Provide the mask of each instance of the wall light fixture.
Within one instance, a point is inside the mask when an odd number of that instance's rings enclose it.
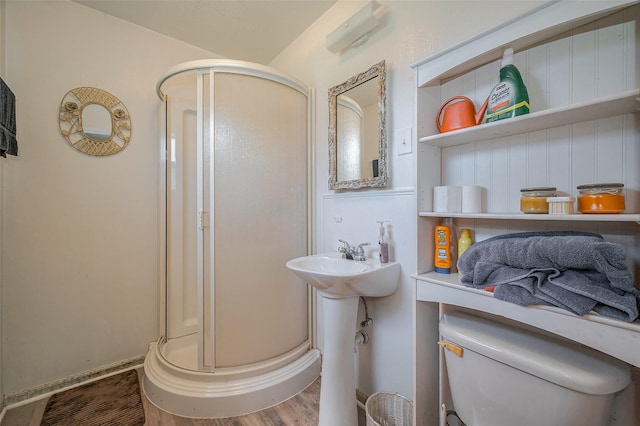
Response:
[[[374,2],[370,1],[356,13],[339,27],[326,37],[326,48],[332,52],[337,53],[347,48],[360,46],[366,42],[369,37],[369,33],[379,26],[380,22],[374,15]]]

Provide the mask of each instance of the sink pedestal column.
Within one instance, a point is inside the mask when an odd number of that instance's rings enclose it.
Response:
[[[319,417],[319,426],[357,426],[356,382],[355,377],[354,350],[357,315],[359,297],[353,297],[334,299],[323,297],[324,345],[323,351]]]
[[[381,264],[378,259],[369,258],[359,262],[342,258],[340,253],[333,252],[296,258],[287,262],[286,266],[307,283],[314,287],[322,297],[322,307],[324,327],[324,340],[320,399],[319,426],[357,426],[357,413],[354,353],[357,314],[359,297],[382,297],[392,295],[399,286],[400,264],[395,262]]]

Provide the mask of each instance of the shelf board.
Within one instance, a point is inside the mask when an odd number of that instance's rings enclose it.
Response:
[[[487,219],[510,220],[543,221],[574,221],[597,222],[633,222],[640,223],[640,214],[579,214],[561,215],[539,214],[509,213],[453,213],[431,212],[419,212],[419,217],[452,218]]]
[[[548,306],[521,306],[493,298],[493,294],[479,289],[466,287],[461,284],[459,274],[440,274],[432,272],[412,276],[416,279],[416,301],[433,302],[477,310],[507,318],[542,329],[589,346],[640,368],[640,353],[637,349],[640,345],[640,320],[629,323],[594,314],[578,316],[559,308]]]
[[[417,72],[417,87],[428,87],[441,84],[444,80],[457,76],[482,65],[501,58],[506,47],[511,47],[517,52],[530,46],[537,44],[568,31],[602,18],[634,4],[636,0],[610,0],[606,2],[576,2],[552,0],[538,8],[501,24],[496,27],[428,57],[412,65]]]
[[[640,112],[640,89],[626,92],[564,107],[557,107],[512,118],[479,125],[449,132],[437,134],[418,139],[421,143],[442,148],[454,146],[515,135],[557,127],[630,113]]]

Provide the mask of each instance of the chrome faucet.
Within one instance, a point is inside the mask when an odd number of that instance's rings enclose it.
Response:
[[[338,241],[344,245],[340,247],[339,246],[338,251],[342,254],[344,258],[352,260],[361,261],[365,261],[366,259],[363,247],[368,245],[371,243],[361,243],[356,248],[352,247],[346,240],[339,239]]]

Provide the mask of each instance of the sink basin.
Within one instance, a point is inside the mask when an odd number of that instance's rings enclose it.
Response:
[[[341,253],[334,252],[296,258],[287,262],[286,266],[299,277],[317,289],[322,298],[322,306],[324,327],[324,341],[322,363],[322,384],[320,393],[319,426],[352,426],[358,424],[356,400],[353,396],[356,391],[355,368],[353,353],[359,300],[358,296],[373,297],[389,296],[395,292],[399,284],[400,272],[400,264],[396,262],[381,264],[378,259],[368,259],[364,261],[356,261],[342,258]]]
[[[342,298],[363,296],[368,297],[379,297],[391,295],[396,291],[399,282],[400,264],[396,262],[381,264],[378,259],[368,259],[364,261],[356,261],[342,258],[340,253],[326,253],[316,255],[306,256],[293,259],[287,262],[286,266],[297,275],[318,290],[326,298]]]

